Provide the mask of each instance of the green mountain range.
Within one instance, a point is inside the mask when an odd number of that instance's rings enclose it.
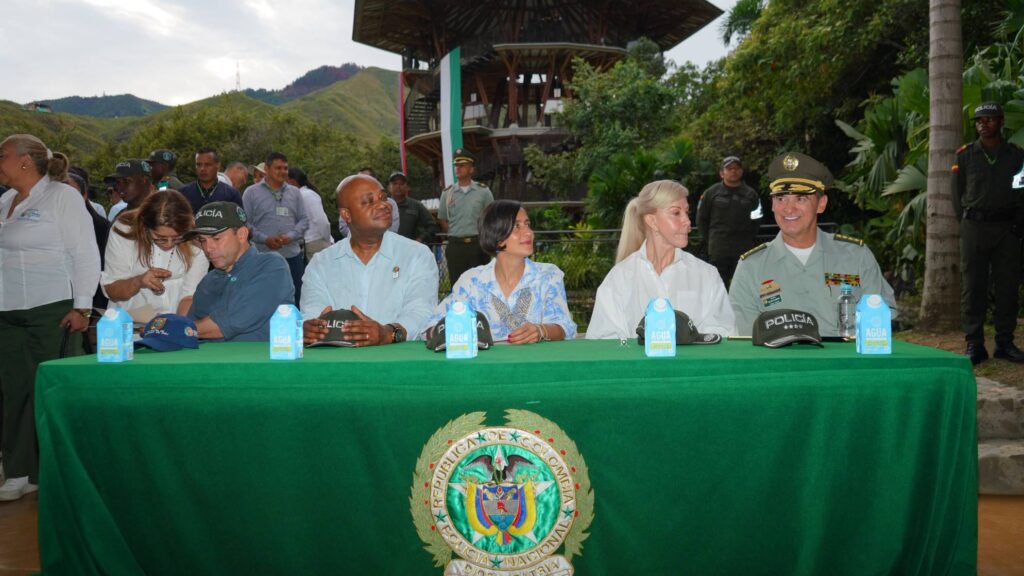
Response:
[[[104,147],[114,147],[127,141],[139,130],[159,124],[175,114],[191,114],[205,110],[230,110],[234,113],[268,114],[276,110],[287,111],[306,118],[318,125],[337,129],[366,144],[375,144],[383,135],[397,137],[399,128],[398,111],[398,72],[371,67],[362,69],[350,77],[294,98],[279,106],[266,103],[237,92],[219,95],[180,106],[153,109],[164,105],[143,100],[130,95],[92,98],[66,98],[48,102],[54,109],[54,113],[42,113],[25,110],[21,104],[0,100],[0,134],[29,133],[39,136],[54,149],[72,151],[80,155],[91,156]],[[121,114],[116,117],[100,117],[59,111],[66,104],[87,101],[91,111],[124,109],[133,99],[138,106],[150,106],[145,116]],[[331,74],[320,72],[313,76],[327,80]]]
[[[115,118],[139,116],[144,116],[168,108],[166,105],[153,101],[142,99],[130,94],[94,97],[85,97],[75,96],[43,101],[51,106],[53,112],[64,112],[76,115],[83,115],[104,118]]]

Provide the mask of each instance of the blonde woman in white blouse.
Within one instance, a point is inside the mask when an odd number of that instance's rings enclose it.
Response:
[[[170,190],[161,193],[149,195],[136,210],[124,212],[118,216],[109,236],[105,254],[105,265],[101,279],[101,284],[112,305],[116,304],[133,313],[133,320],[144,322],[159,314],[168,313],[183,315],[187,313],[197,286],[209,269],[209,263],[202,250],[192,243],[184,241],[184,237],[195,225],[190,203],[177,191]]]
[[[675,309],[687,314],[701,333],[712,333],[724,336],[735,335],[735,317],[724,285],[715,267],[684,251],[691,226],[688,216],[687,189],[676,181],[662,180],[647,184],[628,205],[624,216],[616,263],[598,289],[593,314],[586,333],[588,339],[632,338],[651,298],[667,297]]]
[[[36,489],[38,454],[33,408],[35,372],[38,363],[59,357],[64,329],[68,331],[67,349],[73,353],[81,349],[80,334],[86,330],[100,271],[100,260],[91,218],[79,192],[66,184],[68,161],[66,155],[51,152],[37,137],[25,134],[7,136],[0,145],[0,183],[11,187],[0,199],[0,391],[3,397],[3,463],[7,479],[0,487],[0,500],[15,500]]]

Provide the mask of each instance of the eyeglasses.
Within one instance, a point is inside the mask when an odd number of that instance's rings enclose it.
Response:
[[[184,240],[182,236],[175,236],[171,237],[167,236],[160,236],[150,232],[150,235],[154,243],[162,245],[175,245],[180,244]]]

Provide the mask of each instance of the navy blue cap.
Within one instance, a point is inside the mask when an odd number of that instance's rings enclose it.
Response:
[[[189,318],[175,314],[162,314],[155,317],[146,324],[142,334],[143,338],[135,342],[135,348],[148,347],[154,350],[163,352],[179,350],[183,348],[198,348],[199,344],[198,337],[198,331],[194,322]]]

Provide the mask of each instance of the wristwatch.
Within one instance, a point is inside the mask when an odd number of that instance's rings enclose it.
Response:
[[[406,334],[403,328],[396,324],[387,324],[393,331],[393,336],[392,343],[400,343],[406,341]]]
[[[84,309],[75,309],[75,311],[83,317],[87,319],[91,317],[93,314],[93,310],[90,308],[86,308]]]

